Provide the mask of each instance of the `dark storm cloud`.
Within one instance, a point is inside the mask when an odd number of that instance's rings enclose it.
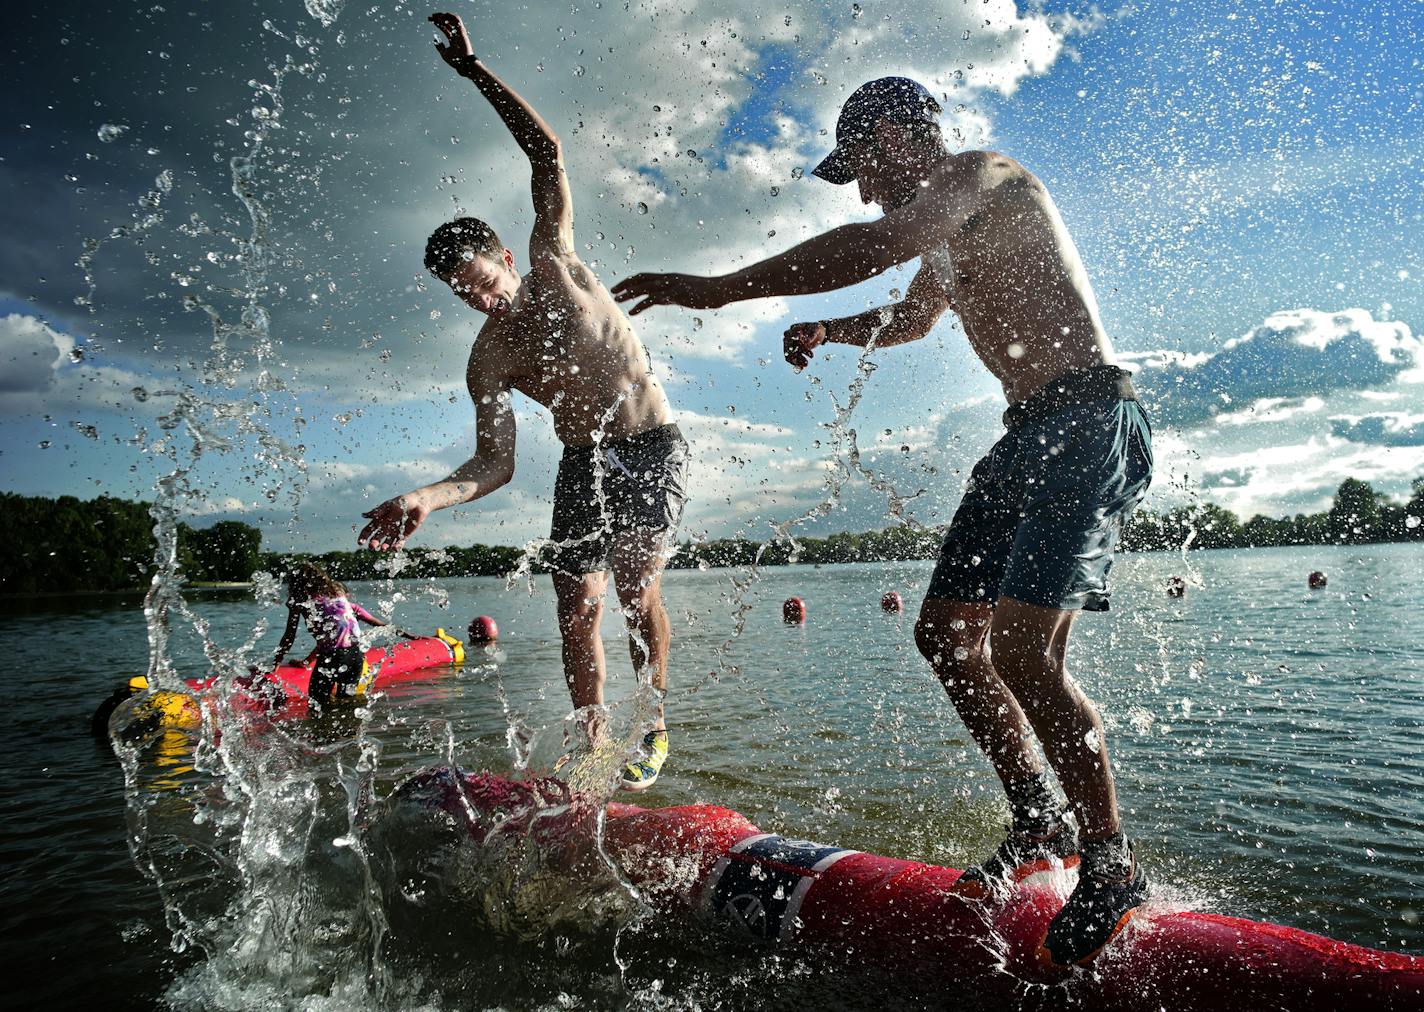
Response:
[[[1359,417],[1331,418],[1331,429],[1334,436],[1353,442],[1380,446],[1399,447],[1424,446],[1424,417],[1414,416],[1398,413],[1381,413]]]
[[[1280,311],[1242,337],[1224,343],[1220,351],[1189,357],[1153,353],[1121,354],[1124,361],[1139,363],[1134,382],[1151,401],[1155,415],[1165,423],[1191,427],[1210,421],[1218,413],[1238,410],[1259,399],[1320,395],[1338,391],[1371,389],[1389,383],[1406,370],[1424,366],[1424,350],[1405,324],[1374,320],[1367,311],[1356,309],[1335,313],[1301,310]]]
[[[202,3],[170,11],[156,6],[56,4],[22,17],[9,68],[12,139],[0,168],[0,290],[80,334],[98,333],[111,356],[199,355],[213,337],[205,315],[183,312],[183,295],[198,295],[227,319],[236,318],[244,282],[236,254],[254,226],[234,193],[229,158],[243,152],[263,113],[278,111],[278,97],[263,91],[283,67],[280,119],[257,162],[257,197],[272,214],[272,261],[261,300],[280,309],[278,340],[339,361],[363,338],[384,329],[413,329],[409,282],[419,271],[419,251],[389,227],[392,213],[429,200],[430,162],[421,149],[432,143],[406,107],[376,97],[396,93],[394,77],[434,79],[440,69],[416,41],[422,37],[410,18],[380,28],[381,14],[355,23],[349,42],[311,20],[299,3],[267,6]],[[73,303],[88,287],[77,262],[87,237],[104,241],[95,258],[96,306],[92,315]],[[114,228],[131,229],[156,209],[140,206],[166,169],[173,188],[158,201],[163,220],[128,237],[109,238]],[[98,136],[105,123],[128,128],[107,143]]]

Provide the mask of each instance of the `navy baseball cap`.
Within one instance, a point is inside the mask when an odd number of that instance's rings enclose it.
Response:
[[[912,79],[892,76],[870,81],[858,88],[844,103],[836,124],[836,147],[813,169],[813,174],[837,185],[849,183],[855,178],[851,158],[854,149],[873,138],[875,125],[882,119],[904,125],[936,122],[942,108],[927,89]]]

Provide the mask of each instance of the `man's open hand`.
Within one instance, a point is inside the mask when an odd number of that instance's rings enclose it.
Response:
[[[715,279],[691,275],[671,273],[640,273],[620,282],[612,288],[613,297],[620,303],[643,300],[628,311],[630,317],[657,305],[674,305],[696,309],[713,309],[725,304],[717,297],[712,284]]]
[[[369,520],[358,535],[358,543],[366,545],[373,550],[400,549],[429,514],[431,509],[415,497],[407,495],[391,499],[361,515]]]
[[[785,331],[783,344],[785,360],[799,372],[806,367],[813,356],[813,350],[826,341],[827,333],[824,323],[819,322],[795,323]]]
[[[476,58],[467,32],[460,17],[450,13],[434,13],[428,18],[446,37],[449,44],[435,43],[435,47],[443,60],[459,73],[464,74]]]

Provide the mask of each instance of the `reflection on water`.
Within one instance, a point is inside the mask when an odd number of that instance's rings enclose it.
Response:
[[[445,581],[447,608],[407,594],[403,626],[461,625],[468,614],[495,613],[505,635],[458,672],[392,688],[345,728],[247,728],[195,753],[168,734],[149,740],[140,783],[152,868],[187,919],[167,924],[121,849],[119,770],[83,733],[89,712],[146,654],[142,623],[132,611],[91,602],[3,619],[0,630],[28,690],[12,699],[5,754],[23,757],[2,807],[9,825],[23,828],[0,846],[7,877],[7,929],[23,960],[81,945],[93,961],[116,967],[99,985],[51,978],[24,984],[29,996],[129,994],[140,1004],[165,991],[180,1007],[249,1006],[280,996],[332,995],[330,1007],[558,1004],[561,993],[584,1006],[750,1007],[770,987],[792,1008],[831,986],[848,1002],[858,986],[769,953],[709,941],[689,926],[642,918],[626,891],[608,877],[564,878],[537,847],[495,863],[447,849],[431,826],[376,826],[388,794],[416,770],[450,761],[467,770],[511,771],[516,759],[501,693],[531,734],[521,743],[531,772],[549,772],[563,752],[567,702],[549,592],[502,594],[498,580]],[[1070,665],[1106,714],[1127,819],[1169,897],[1390,949],[1424,949],[1416,889],[1424,868],[1424,769],[1417,746],[1424,717],[1424,632],[1413,587],[1419,547],[1213,552],[1196,557],[1206,586],[1172,600],[1162,590],[1180,560],[1166,554],[1124,557],[1113,612],[1084,618]],[[890,588],[912,601],[923,591],[928,563],[764,570],[733,659],[759,692],[718,680],[684,691],[715,667],[731,621],[723,572],[673,572],[666,581],[676,635],[669,706],[673,756],[645,805],[713,802],[735,808],[769,831],[958,867],[992,844],[1004,813],[995,784],[912,645],[910,615],[882,615],[877,601]],[[193,604],[221,642],[244,639],[261,610],[249,600],[210,596]],[[813,605],[806,627],[782,626],[779,602],[794,592]],[[180,631],[171,647],[183,674],[203,665],[202,646]],[[633,679],[621,662],[610,670],[610,699],[628,695]],[[1327,591],[1307,591],[1303,575],[1318,567],[1332,573]],[[165,957],[171,938],[201,940],[206,948]],[[89,644],[84,658],[54,651],[54,642]],[[241,750],[241,779],[224,764],[222,750]]]

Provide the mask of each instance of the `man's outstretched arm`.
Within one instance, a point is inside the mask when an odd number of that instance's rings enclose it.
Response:
[[[389,500],[361,515],[369,521],[358,535],[358,542],[377,550],[399,549],[432,512],[481,498],[508,483],[513,476],[515,460],[515,418],[511,405],[508,382],[477,371],[473,354],[469,376],[469,390],[476,407],[476,453],[444,479]]]
[[[806,367],[814,354],[814,349],[825,343],[836,343],[865,347],[874,336],[876,348],[885,348],[918,340],[927,334],[951,304],[931,271],[922,267],[909,285],[902,301],[843,318],[794,324],[784,332],[784,358],[799,371]]]
[[[629,311],[630,317],[656,305],[671,304],[694,308],[712,308],[753,298],[813,294],[851,286],[945,244],[962,227],[978,201],[979,163],[972,159],[961,159],[956,167],[948,169],[929,182],[916,199],[874,221],[841,226],[734,273],[711,278],[680,274],[638,274],[619,283],[611,290],[619,302],[642,300]]]
[[[462,76],[472,81],[494,108],[530,161],[532,172],[531,188],[536,217],[530,244],[531,260],[545,255],[558,255],[573,251],[571,196],[562,156],[561,142],[552,129],[527,102],[493,73],[474,53],[469,36],[460,18],[455,14],[435,13],[429,19],[447,37],[447,44],[435,43],[441,58]]]

